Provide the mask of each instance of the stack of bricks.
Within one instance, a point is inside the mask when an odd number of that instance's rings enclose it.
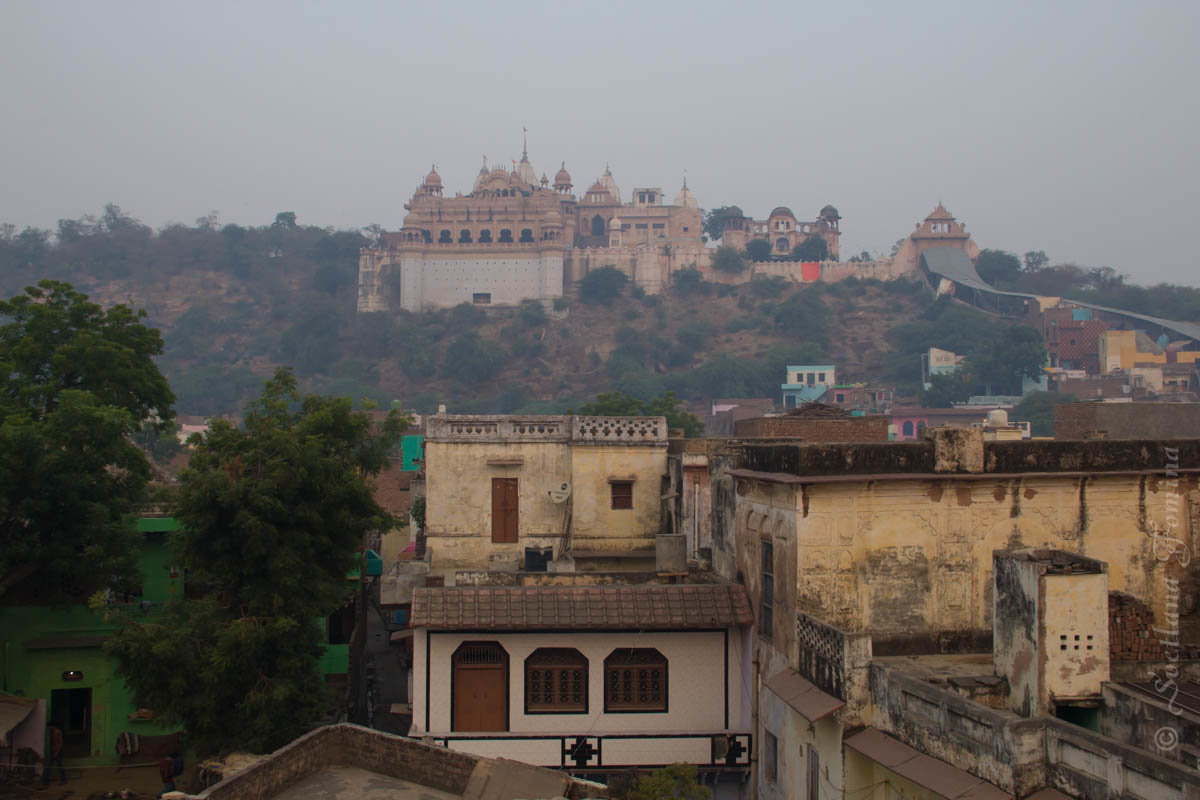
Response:
[[[1109,591],[1109,618],[1110,660],[1115,661],[1160,661],[1168,659],[1168,654],[1164,647],[1164,640],[1169,648],[1173,643],[1169,633],[1156,631],[1154,613],[1147,605],[1131,595],[1114,591]],[[1179,645],[1176,657],[1180,659],[1200,659],[1200,645]]]

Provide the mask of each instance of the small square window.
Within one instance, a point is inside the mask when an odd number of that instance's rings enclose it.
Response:
[[[472,298],[472,302],[476,305],[489,305],[491,302],[491,293],[473,293]]]
[[[632,481],[613,481],[610,483],[611,495],[611,509],[633,509]]]

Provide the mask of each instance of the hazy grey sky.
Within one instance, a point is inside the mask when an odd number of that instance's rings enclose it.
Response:
[[[110,201],[155,227],[218,210],[221,221],[264,225],[280,210],[294,210],[305,224],[399,227],[405,201],[434,161],[449,192],[468,192],[483,155],[502,163],[519,156],[524,125],[534,168],[552,177],[564,159],[580,193],[610,164],[627,202],[634,186],[660,186],[672,197],[685,173],[703,208],[736,203],[758,217],[783,204],[805,219],[830,202],[843,214],[842,256],[864,249],[884,253],[940,200],[964,222],[981,247],[1046,250],[1052,260],[1111,265],[1140,281],[1198,282],[1191,252],[1197,215],[1200,1],[1187,2],[673,2],[118,2],[5,2],[0,9],[0,63],[5,79],[1,221],[52,228],[59,218],[99,212]]]

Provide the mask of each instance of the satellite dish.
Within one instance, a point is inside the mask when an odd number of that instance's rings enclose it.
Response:
[[[558,488],[550,490],[548,493],[552,501],[557,504],[564,503],[570,495],[571,491],[571,484],[568,482],[561,482]]]

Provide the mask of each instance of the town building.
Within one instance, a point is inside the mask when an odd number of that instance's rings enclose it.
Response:
[[[827,392],[825,402],[842,408],[856,414],[888,414],[893,406],[895,395],[895,387],[858,383],[852,384],[837,384],[832,387],[832,392]]]
[[[795,408],[807,402],[823,402],[829,389],[836,384],[836,365],[803,365],[799,366],[787,366],[786,371],[786,379],[781,388],[784,409]]]
[[[717,574],[742,577],[755,615],[756,757],[751,796],[766,798],[860,797],[884,784],[899,796],[1016,798],[1050,789],[1049,797],[1193,797],[1200,788],[1200,774],[1181,763],[1189,751],[1155,752],[1146,719],[1163,720],[1168,697],[1156,696],[1144,677],[1168,662],[1115,661],[1109,654],[1151,635],[1154,620],[1171,631],[1164,649],[1200,636],[1200,609],[1194,601],[1200,568],[1174,557],[1174,542],[1193,542],[1195,470],[1178,467],[1200,457],[1197,440],[1119,442],[987,441],[981,428],[928,430],[919,442],[833,445],[735,442],[709,446],[712,564]],[[1111,592],[1138,599],[1136,615]]]
[[[553,560],[556,568],[607,568],[632,561],[655,562],[655,536],[661,531],[661,485],[666,474],[667,426],[664,417],[517,416],[437,415],[426,417],[425,452],[426,484],[426,540],[433,569],[517,570],[538,562],[543,570]]]
[[[1200,438],[1200,402],[1170,403],[1137,403],[1079,402],[1056,405],[1054,411],[1054,435],[1056,439],[1071,440],[1095,439],[1140,440],[1168,439],[1177,437]]]
[[[63,754],[67,766],[116,765],[123,760],[116,747],[122,733],[136,734],[144,746],[137,755],[152,762],[157,752],[179,747],[179,729],[154,718],[152,711],[139,708],[131,691],[117,674],[115,660],[104,652],[103,645],[115,628],[83,603],[62,608],[18,606],[0,607],[2,690],[42,703],[45,721],[57,721],[64,735]],[[182,596],[185,584],[183,572],[172,565],[166,536],[179,527],[175,519],[163,516],[140,517],[135,524],[142,537],[137,559],[143,581],[135,594],[111,597],[111,602],[150,616],[169,599]],[[38,730],[36,751],[42,753],[42,730]]]
[[[766,438],[777,438],[811,442],[885,442],[889,440],[889,418],[881,415],[855,415],[837,406],[824,403],[809,402],[782,414],[760,417],[738,421],[734,426],[734,436],[741,439]]]
[[[488,587],[432,587],[415,589],[412,611],[414,638],[413,726],[411,734],[460,751],[564,769],[573,774],[602,779],[618,771],[683,763],[697,764],[707,781],[728,786],[734,797],[749,775],[751,748],[749,631],[753,618],[743,586],[727,583],[636,585],[606,583],[592,586]]]
[[[548,302],[563,295],[565,286],[573,286],[592,268],[612,265],[628,274],[633,285],[653,294],[662,290],[675,270],[708,262],[698,202],[685,183],[670,205],[659,188],[636,188],[626,203],[609,169],[578,199],[572,192],[573,181],[564,164],[551,182],[544,176],[538,178],[525,149],[511,170],[484,162],[469,194],[447,196],[436,168],[430,170],[404,207],[407,212],[400,230],[384,233],[376,245],[360,251],[358,311],[366,312],[402,309],[413,311],[469,303],[480,305],[514,305],[528,298]]]

